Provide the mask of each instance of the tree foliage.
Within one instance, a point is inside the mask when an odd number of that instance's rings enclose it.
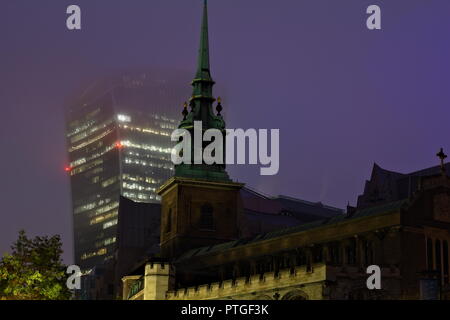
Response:
[[[51,237],[46,236],[42,237],[38,236],[32,239],[28,238],[23,230],[19,232],[18,240],[11,246],[12,252],[3,256],[0,262],[0,299],[31,300],[54,300],[69,299],[71,294],[66,285],[67,276],[65,272],[66,267],[62,262],[61,256],[62,252],[62,244],[59,234]]]

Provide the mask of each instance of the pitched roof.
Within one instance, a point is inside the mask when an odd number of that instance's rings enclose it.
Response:
[[[297,198],[286,196],[285,195],[271,196],[255,190],[245,185],[240,192],[243,200],[249,204],[251,200],[248,199],[258,200],[263,204],[265,212],[267,212],[271,210],[278,214],[282,211],[286,211],[296,215],[296,213],[316,216],[319,217],[330,217],[335,215],[344,213],[343,209],[327,205],[320,202],[313,202]],[[248,209],[252,208],[249,205]],[[269,205],[270,202],[273,205]]]
[[[438,166],[435,166],[417,171],[408,174],[406,175],[413,176],[429,176],[438,174],[441,172],[441,168],[440,165],[436,165]],[[450,162],[449,162],[444,165],[447,172],[450,172]]]
[[[301,232],[312,230],[321,227],[335,224],[352,219],[364,218],[371,216],[393,212],[398,210],[410,200],[406,199],[385,204],[356,211],[353,215],[339,215],[305,224],[273,231],[271,232],[260,234],[254,237],[246,239],[240,239],[215,245],[193,249],[188,251],[176,260],[179,261],[191,258],[195,256],[200,256],[241,246],[252,244],[257,242],[281,237]]]

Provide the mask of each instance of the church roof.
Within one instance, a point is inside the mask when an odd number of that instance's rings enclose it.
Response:
[[[373,170],[373,172],[382,172],[387,174],[391,174],[398,178],[400,178],[410,176],[428,176],[432,175],[439,174],[441,169],[440,165],[435,166],[423,169],[409,173],[402,173],[385,169],[381,167],[376,163],[374,163]],[[448,173],[450,169],[450,162],[444,165],[447,171]]]
[[[440,173],[441,168],[438,164],[437,166],[435,166],[417,171],[407,174],[409,176],[428,176],[435,175]],[[450,172],[450,161],[448,164],[447,162],[444,166],[447,172]]]
[[[358,200],[357,207],[362,208],[376,205],[383,203],[406,199],[412,196],[420,187],[420,182],[423,177],[430,176],[439,175],[441,171],[441,166],[435,166],[405,174],[393,171],[390,171],[382,168],[375,163],[373,167],[371,178],[370,180],[366,182],[363,194],[359,195]],[[450,172],[450,163],[443,165],[447,172]]]
[[[332,217],[338,214],[342,214],[344,211],[338,208],[326,205],[320,202],[313,202],[281,195],[273,199],[280,203],[283,208],[292,212],[299,212],[326,217]]]
[[[216,252],[247,245],[271,239],[278,238],[315,229],[321,227],[336,224],[353,219],[363,218],[398,211],[404,204],[409,203],[407,199],[359,210],[351,215],[339,215],[305,224],[273,231],[271,232],[260,234],[254,237],[246,239],[240,239],[216,245],[193,249],[187,252],[178,258],[177,261],[183,260]]]
[[[271,196],[255,190],[247,186],[246,186],[241,189],[240,193],[246,207],[255,211],[259,212],[279,214],[281,212],[290,213],[291,216],[306,215],[322,218],[330,217],[335,215],[344,213],[343,209],[327,205],[320,202],[314,202],[283,195]]]

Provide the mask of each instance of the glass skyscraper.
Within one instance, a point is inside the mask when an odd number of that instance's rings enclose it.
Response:
[[[97,265],[103,264],[113,257],[117,238],[117,219],[120,195],[138,202],[160,202],[155,190],[174,173],[170,155],[172,145],[170,135],[177,126],[187,92],[186,85],[190,75],[174,71],[153,71],[151,72],[129,72],[100,81],[71,101],[67,116],[67,130],[68,162],[66,170],[70,176],[73,210],[75,263],[86,271]]]

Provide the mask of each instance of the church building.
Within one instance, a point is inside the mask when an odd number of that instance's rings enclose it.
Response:
[[[345,213],[338,212],[296,225],[258,233],[242,232],[244,212],[244,184],[231,181],[224,164],[176,164],[174,176],[164,183],[158,191],[161,198],[160,252],[138,262],[123,278],[123,299],[138,300],[191,300],[214,299],[263,300],[382,299],[450,299],[449,285],[450,191],[449,164],[443,163],[446,156],[442,149],[438,154],[441,165],[409,174],[403,174],[385,170],[376,165],[362,195],[358,199],[357,207],[348,207]],[[204,131],[211,128],[225,131],[225,123],[221,113],[223,107],[221,101],[213,97],[214,82],[210,73],[207,6],[205,0],[197,73],[192,83],[193,95],[185,106],[179,127],[193,132],[194,121],[202,121]],[[381,288],[368,288],[368,266],[380,267]]]

